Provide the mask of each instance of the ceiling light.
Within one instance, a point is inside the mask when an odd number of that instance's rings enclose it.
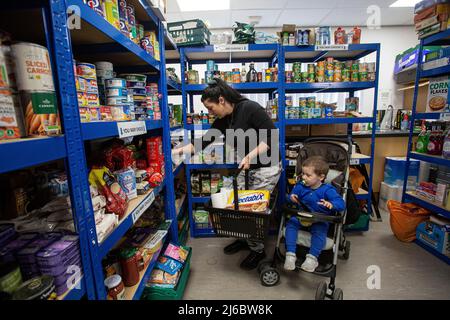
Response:
[[[180,11],[184,12],[191,11],[205,11],[226,10],[230,10],[230,0],[177,0],[178,5],[180,9]]]
[[[417,3],[421,1],[422,0],[398,0],[396,1],[389,6],[391,7],[414,7]]]

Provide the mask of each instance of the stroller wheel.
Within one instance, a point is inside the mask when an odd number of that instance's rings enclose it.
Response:
[[[343,256],[344,259],[347,260],[349,259],[350,255],[351,246],[351,242],[349,241],[347,241],[345,245]]]
[[[343,293],[342,289],[338,288],[335,288],[334,293],[333,291],[332,299],[335,300],[343,300]]]
[[[327,292],[327,283],[325,282],[321,282],[318,286],[316,291],[315,300],[325,300],[325,299]]]
[[[269,266],[265,266],[260,273],[260,279],[263,286],[271,287],[277,285],[280,279],[280,277],[279,273],[276,269]]]
[[[261,260],[263,261],[259,262],[257,269],[258,273],[261,273],[266,267],[270,267],[271,265],[271,261],[267,260]]]

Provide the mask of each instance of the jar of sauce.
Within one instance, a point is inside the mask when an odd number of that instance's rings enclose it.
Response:
[[[139,272],[139,266],[140,254],[136,248],[128,248],[121,251],[121,257],[120,262],[122,270],[122,275],[124,284],[128,287],[136,285],[139,281],[140,277]]]
[[[107,299],[108,300],[124,300],[125,298],[125,288],[124,284],[120,275],[113,275],[105,279],[104,283],[108,290]]]

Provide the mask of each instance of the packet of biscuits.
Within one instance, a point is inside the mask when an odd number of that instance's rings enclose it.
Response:
[[[262,212],[266,211],[269,205],[270,195],[269,191],[265,190],[239,190],[238,195],[239,211]],[[232,192],[229,197],[227,202],[226,209],[234,209],[234,193]]]

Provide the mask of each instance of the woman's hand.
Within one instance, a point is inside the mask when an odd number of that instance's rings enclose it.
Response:
[[[239,165],[239,169],[243,169],[246,170],[250,169],[250,160],[249,156],[245,156],[242,160],[240,164]]]
[[[300,202],[297,195],[293,194],[290,196],[290,198],[293,203],[300,204]]]
[[[330,210],[334,209],[333,208],[332,202],[331,204],[330,202],[323,200],[325,199],[321,199],[318,203],[318,204],[323,206]]]

